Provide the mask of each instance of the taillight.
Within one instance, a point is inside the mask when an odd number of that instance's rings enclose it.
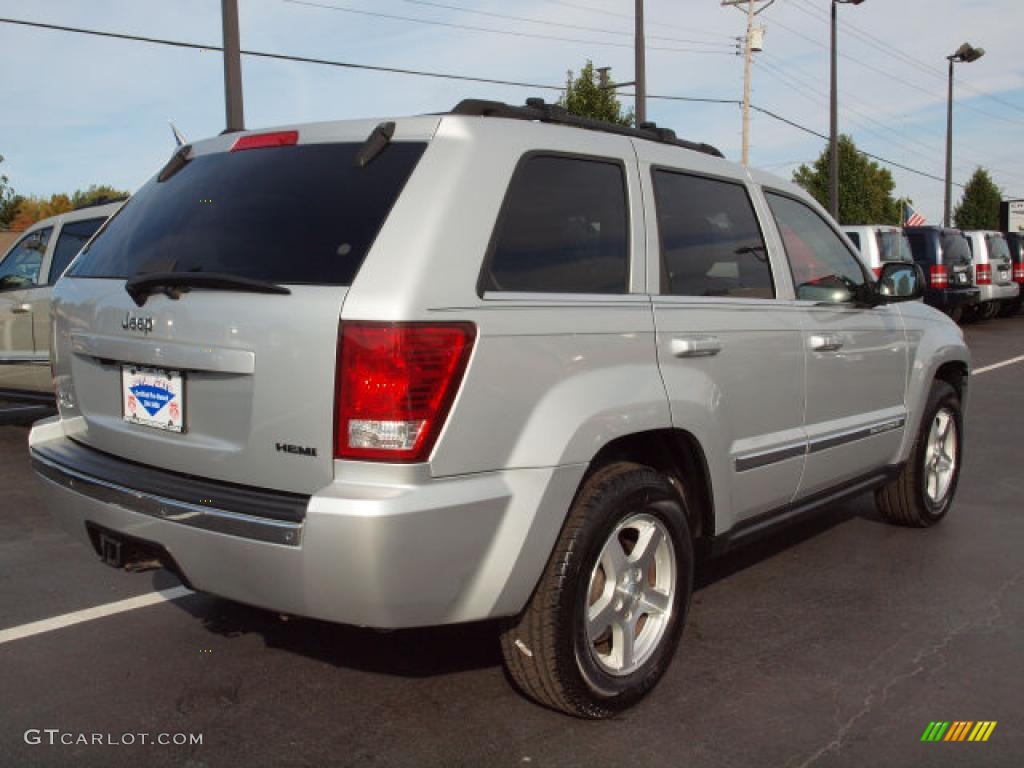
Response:
[[[975,276],[977,285],[991,285],[991,264],[978,264],[976,267],[976,272]]]
[[[298,131],[291,130],[259,134],[252,134],[239,137],[231,147],[231,152],[260,148],[296,145],[298,138]]]
[[[1013,280],[1019,283],[1024,283],[1024,262],[1014,265],[1013,270]]]
[[[336,417],[335,458],[408,462],[426,461],[445,420],[464,373],[476,335],[475,326],[469,323],[396,323],[342,322],[339,337],[336,380]]]
[[[876,278],[877,279],[881,277],[882,269],[881,265],[878,267],[874,267],[872,270]]]
[[[949,279],[945,265],[939,264],[930,266],[930,284],[933,289],[939,289],[948,287],[949,283]]]

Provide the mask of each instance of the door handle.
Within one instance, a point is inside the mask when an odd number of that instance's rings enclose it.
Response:
[[[720,340],[714,336],[689,336],[685,337],[676,337],[671,340],[671,351],[673,356],[681,358],[686,357],[707,357],[717,355],[721,350]]]
[[[16,314],[22,314],[31,312],[32,308],[31,304],[21,304],[13,307],[12,312]]]
[[[809,343],[810,348],[815,351],[836,351],[842,348],[844,343],[842,338],[839,334],[829,333],[824,334],[815,334],[810,336]]]

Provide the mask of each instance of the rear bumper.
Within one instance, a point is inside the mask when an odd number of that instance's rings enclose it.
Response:
[[[67,466],[54,461],[55,450],[69,443],[57,418],[36,424],[29,437],[30,450],[50,508],[67,531],[90,546],[87,523],[161,546],[173,558],[190,584],[199,590],[274,611],[357,625],[392,628],[445,624],[516,614],[526,602],[544,566],[585,466],[511,470],[432,480],[419,485],[358,485],[338,481],[310,497],[301,521],[274,519],[162,498],[88,475],[88,466]]]
[[[981,302],[997,301],[1009,301],[1017,298],[1021,289],[1014,283],[1007,283],[1002,285],[995,284],[979,286],[981,292],[980,299]]]
[[[937,290],[927,289],[925,293],[925,301],[928,305],[944,311],[952,310],[957,308],[970,306],[980,302],[980,290],[976,287],[968,288],[952,288],[944,290]]]

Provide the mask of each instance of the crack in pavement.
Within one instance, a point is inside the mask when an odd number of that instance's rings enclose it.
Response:
[[[876,706],[884,705],[891,689],[896,685],[919,674],[928,669],[927,659],[938,657],[942,661],[932,668],[933,672],[943,668],[946,664],[945,656],[941,654],[954,640],[974,626],[982,626],[990,632],[995,632],[995,623],[1001,619],[1003,615],[1000,603],[1008,590],[1024,577],[1024,571],[1020,571],[1003,582],[994,595],[987,603],[988,610],[986,616],[960,623],[951,629],[937,642],[920,650],[910,662],[913,669],[896,675],[884,685],[877,696],[873,687],[863,701],[861,708],[840,726],[831,740],[798,765],[797,768],[808,768],[825,755],[832,752],[839,754],[845,739],[858,722],[874,710]],[[785,763],[788,767],[797,758],[793,757]],[[883,651],[876,660],[886,653]]]

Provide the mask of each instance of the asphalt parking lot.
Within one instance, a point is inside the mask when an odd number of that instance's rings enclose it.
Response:
[[[837,507],[812,522],[704,566],[679,655],[660,686],[640,705],[614,721],[586,723],[541,709],[515,694],[503,676],[493,624],[384,634],[275,615],[195,593],[20,638],[26,625],[87,609],[180,586],[166,571],[129,574],[105,567],[58,528],[41,506],[25,448],[28,421],[38,413],[8,413],[0,429],[0,752],[6,765],[207,766],[233,765],[776,766],[1020,766],[1024,760],[1024,462],[1019,451],[1024,430],[1024,362],[989,367],[1024,355],[1024,315],[966,329],[977,375],[971,380],[966,458],[956,504],[944,524],[926,531],[893,528],[878,520],[870,496]],[[44,728],[127,741],[124,734],[201,734],[202,744],[49,744]],[[926,727],[934,720],[998,722],[986,743],[921,743]],[[39,730],[41,744],[26,743],[29,729]]]

